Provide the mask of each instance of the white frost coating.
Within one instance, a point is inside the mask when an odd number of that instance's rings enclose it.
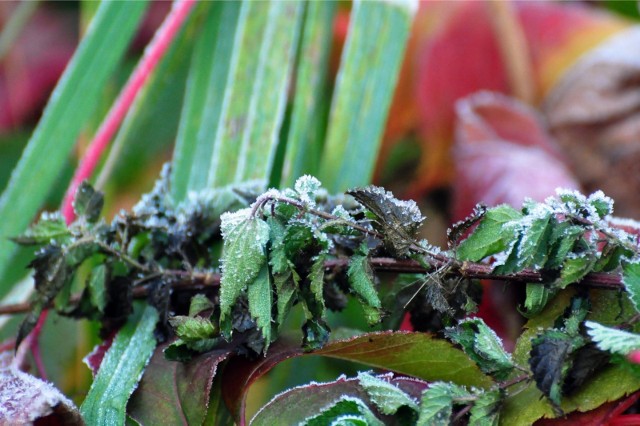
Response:
[[[32,424],[35,420],[53,413],[53,408],[61,404],[65,405],[69,411],[78,411],[74,404],[52,385],[19,370],[12,365],[10,361],[12,355],[6,352],[0,356],[0,424]]]
[[[640,231],[640,222],[636,220],[628,218],[623,218],[612,216],[605,218],[609,224],[618,227],[624,227],[629,228]]]
[[[242,222],[248,220],[251,214],[251,208],[245,208],[234,212],[226,212],[222,214],[220,218],[221,222],[221,231],[223,239],[228,237],[229,233]]]
[[[375,186],[370,186],[366,188],[371,192],[380,196],[400,209],[406,214],[408,215],[410,220],[416,223],[422,223],[426,218],[422,214],[418,206],[414,200],[400,200],[395,197],[390,191],[387,191],[383,188]]]
[[[300,200],[307,204],[314,206],[315,204],[316,192],[321,188],[321,182],[316,178],[312,176],[308,175],[304,175],[299,178],[295,181],[294,187],[296,191],[299,195]]]
[[[349,221],[352,219],[350,214],[347,211],[342,205],[337,205],[333,210],[331,214],[341,219]]]

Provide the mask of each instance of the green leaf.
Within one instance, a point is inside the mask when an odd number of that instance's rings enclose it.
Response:
[[[203,294],[197,294],[191,298],[189,309],[189,316],[194,317],[203,312],[209,310],[213,310],[215,306],[209,298]]]
[[[231,331],[231,323],[228,318],[237,299],[252,281],[256,279],[266,259],[265,248],[269,238],[269,226],[261,219],[248,217],[249,211],[244,210],[232,214],[228,212],[221,217],[222,222],[221,227],[224,243],[222,261],[223,270],[220,287],[220,322],[223,333],[230,337]]]
[[[273,217],[266,218],[270,229],[271,248],[269,252],[269,263],[272,268],[272,274],[284,274],[289,268],[289,264],[285,250],[285,246],[284,242],[285,238],[285,226],[277,219]]]
[[[256,325],[260,329],[265,342],[264,352],[266,352],[271,341],[272,305],[273,301],[271,284],[267,265],[265,263],[262,267],[258,275],[254,281],[248,285],[248,292],[249,311],[251,315],[256,321]]]
[[[635,259],[632,261],[628,261],[622,262],[622,281],[627,291],[636,311],[640,313],[640,260]]]
[[[508,205],[501,205],[496,207],[489,209],[480,223],[470,236],[466,239],[457,247],[456,252],[458,259],[472,261],[479,261],[488,256],[499,253],[506,249],[516,236],[514,226],[509,224],[522,218],[522,214]]]
[[[41,207],[65,164],[81,130],[93,113],[107,81],[125,52],[127,47],[139,24],[147,2],[101,2],[98,12],[50,98],[49,102],[0,200],[0,277],[4,276],[11,265],[16,249],[8,239],[24,230]],[[9,290],[9,286],[3,286],[5,290],[0,291],[0,295]]]
[[[560,277],[553,285],[558,288],[562,289],[571,284],[578,282],[594,269],[597,258],[592,252],[586,252],[576,256],[568,256],[565,260],[562,266]]]
[[[474,403],[470,411],[469,426],[498,426],[499,422],[501,404],[504,396],[500,390],[492,390],[480,394]]]
[[[254,179],[262,181],[266,185],[270,175],[279,139],[279,134],[287,100],[288,86],[293,65],[294,55],[302,21],[303,3],[297,2],[266,1],[262,2],[242,2],[238,28],[236,32],[228,78],[226,82],[211,164],[209,168],[208,187],[214,187]]]
[[[541,217],[532,220],[529,226],[525,227],[523,231],[521,240],[518,245],[517,251],[518,259],[518,264],[520,268],[532,267],[535,271],[541,269],[547,261],[547,257],[548,245],[552,227],[550,225],[551,217],[551,213],[547,213]]]
[[[380,321],[380,315],[381,303],[377,293],[373,279],[373,274],[367,256],[359,255],[353,255],[348,269],[348,276],[351,289],[360,299],[364,309],[367,322],[370,324],[374,324]]]
[[[295,273],[290,272],[279,274],[274,274],[274,282],[277,298],[277,316],[276,320],[278,327],[282,326],[292,306],[295,301],[295,297],[298,287],[297,283],[294,279]]]
[[[177,336],[185,342],[194,342],[200,340],[213,338],[218,334],[215,326],[209,319],[201,317],[179,316],[175,316],[168,319]]]
[[[307,426],[343,425],[382,426],[385,424],[378,419],[361,399],[345,396],[330,406],[322,413],[307,420],[301,424]]]
[[[451,417],[454,398],[466,397],[470,394],[466,389],[452,383],[436,382],[431,384],[423,394],[420,406],[419,418],[416,426],[447,426],[451,424]]]
[[[29,227],[23,235],[12,238],[12,241],[22,245],[33,245],[50,244],[52,240],[62,244],[66,242],[71,236],[70,232],[61,214],[57,213],[51,214],[47,213],[42,215],[39,221],[35,224]]]
[[[615,354],[619,354],[625,356],[635,350],[640,350],[640,335],[622,330],[604,326],[596,322],[588,321],[585,324],[587,328],[587,333],[597,345],[600,350],[607,351]]]
[[[550,238],[548,257],[547,261],[544,265],[545,269],[557,269],[561,267],[565,260],[565,259],[574,246],[576,242],[585,232],[584,228],[576,225],[572,225],[568,222],[560,222],[554,224]]]
[[[463,350],[476,362],[483,372],[491,375],[497,379],[502,380],[506,379],[513,370],[514,364],[510,355],[505,351],[499,338],[492,329],[487,326],[482,319],[478,318],[461,320],[456,328],[447,328],[444,333],[449,339],[462,346]]]
[[[408,0],[401,2],[383,2],[357,1],[353,4],[347,38],[343,51],[330,112],[329,126],[320,165],[319,178],[330,192],[340,192],[352,187],[368,184],[371,179],[388,112],[414,15],[417,9],[417,1]]]
[[[91,303],[100,313],[104,313],[104,309],[106,304],[106,283],[109,279],[109,269],[106,264],[99,264],[93,268],[89,277],[87,284]]]
[[[330,95],[327,76],[328,66],[333,34],[333,21],[337,3],[332,1],[308,2],[306,6],[306,12],[296,75],[293,104],[287,142],[285,158],[282,173],[282,186],[287,187],[292,187],[298,177],[306,174],[317,175],[318,161],[321,154],[324,131],[327,119],[327,112]]]
[[[320,255],[314,260],[309,273],[308,280],[310,283],[310,291],[313,298],[313,307],[314,305],[313,313],[316,318],[325,318],[324,288],[324,276],[325,268],[324,263],[326,259],[326,255]]]
[[[156,345],[154,330],[158,320],[158,314],[154,307],[147,306],[138,321],[130,319],[115,337],[112,345],[107,352],[89,391],[80,409],[82,415],[87,424],[97,424],[124,425],[127,401],[137,386],[143,371],[152,355]]]
[[[83,218],[90,223],[94,223],[98,220],[104,204],[104,198],[102,193],[94,189],[87,181],[83,181],[77,189],[73,203],[73,207],[76,214],[79,218]]]
[[[554,288],[550,288],[544,285],[536,283],[527,283],[526,288],[526,294],[524,306],[525,310],[524,315],[529,318],[538,314],[543,310],[551,298],[556,294],[558,290]]]
[[[394,415],[401,407],[406,406],[417,411],[418,405],[409,395],[397,387],[387,381],[367,373],[359,373],[358,378],[360,385],[365,389],[371,400],[377,407],[380,412],[386,415]]]

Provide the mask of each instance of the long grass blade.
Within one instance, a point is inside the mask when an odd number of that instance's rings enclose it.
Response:
[[[328,133],[323,152],[319,176],[325,187],[332,192],[340,192],[352,187],[367,184],[372,176],[374,165],[412,21],[418,5],[416,0],[397,0],[370,1],[356,0],[354,4],[346,43],[343,52],[330,112]]]
[[[337,3],[332,1],[325,2],[308,2],[307,7],[297,69],[296,81],[291,119],[287,140],[286,152],[282,173],[282,186],[287,187],[292,187],[298,177],[304,174],[316,175],[321,153],[327,116],[326,105],[330,100],[329,96],[327,72],[330,49],[332,44],[333,22]]]
[[[79,47],[53,93],[40,121],[11,177],[9,184],[0,198],[0,277],[4,276],[17,247],[7,239],[23,232],[39,210],[65,164],[83,126],[92,113],[107,80],[121,59],[141,19],[147,2],[103,2]],[[0,288],[0,294],[5,294],[8,288]]]

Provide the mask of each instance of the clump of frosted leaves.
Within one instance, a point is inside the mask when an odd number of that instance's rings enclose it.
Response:
[[[546,204],[552,207],[556,212],[568,215],[581,217],[593,223],[598,223],[603,219],[613,213],[613,200],[605,195],[602,191],[597,191],[588,196],[588,197],[575,190],[559,188],[555,190],[557,197],[551,197],[546,200]]]
[[[308,175],[304,175],[297,179],[294,185],[294,188],[298,195],[298,197],[301,201],[310,206],[315,206],[316,200],[316,195],[321,186],[320,181],[316,178],[312,176]]]

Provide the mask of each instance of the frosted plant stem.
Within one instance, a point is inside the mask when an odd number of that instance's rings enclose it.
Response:
[[[102,155],[105,151],[139,92],[168,49],[196,2],[195,0],[176,0],[171,10],[147,47],[141,59],[104,120],[90,144],[76,171],[63,201],[62,212],[68,224],[74,220],[73,200],[77,189],[82,182],[90,177],[97,165]]]

